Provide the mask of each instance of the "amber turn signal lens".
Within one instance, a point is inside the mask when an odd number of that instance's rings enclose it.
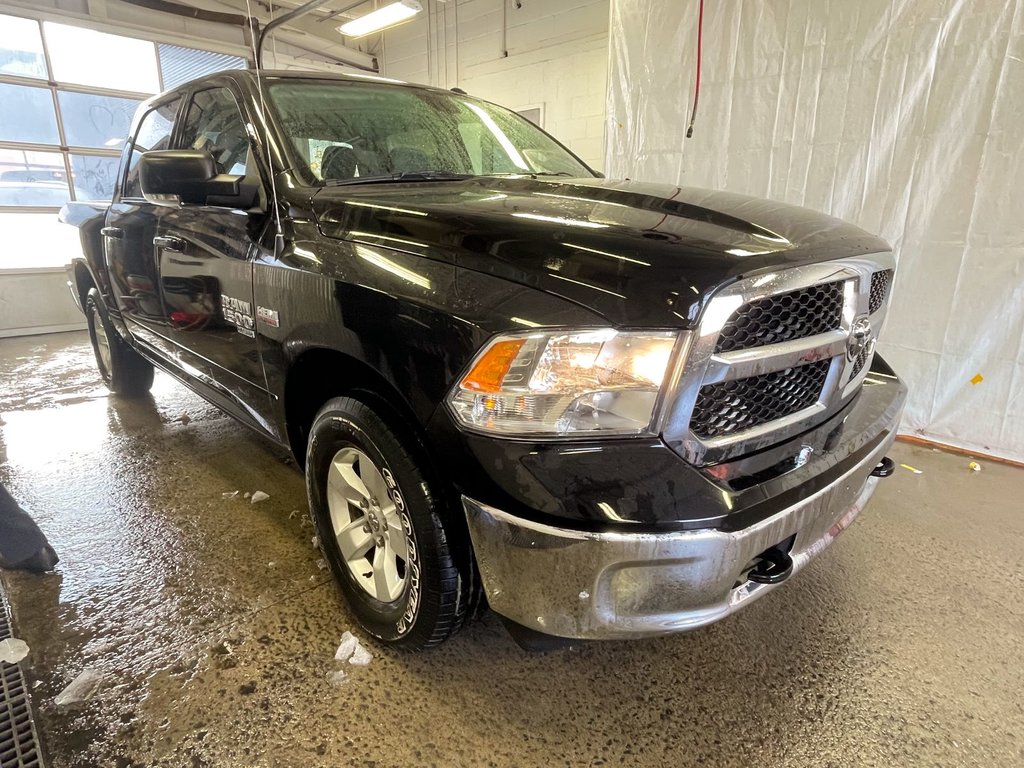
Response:
[[[501,391],[503,381],[524,343],[524,339],[498,341],[480,359],[461,383],[463,389],[487,393],[496,393]]]

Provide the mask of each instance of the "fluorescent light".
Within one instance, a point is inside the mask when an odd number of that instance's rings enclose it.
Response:
[[[354,20],[348,22],[338,27],[338,31],[342,34],[349,37],[360,37],[398,24],[411,18],[422,11],[422,4],[416,0],[401,0],[380,8]]]
[[[356,245],[356,251],[359,256],[368,262],[398,277],[427,290],[431,290],[432,284],[430,279],[393,261],[382,255],[364,246]]]
[[[652,266],[649,262],[644,261],[592,248],[566,242],[562,242],[564,246],[583,251],[596,254],[623,261],[633,263],[644,266]]]
[[[610,227],[607,224],[585,220],[564,217],[550,216],[521,212],[515,212],[510,215],[514,217],[529,219],[564,225],[595,229]]]

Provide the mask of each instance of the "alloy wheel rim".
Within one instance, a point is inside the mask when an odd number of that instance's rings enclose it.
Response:
[[[328,470],[327,487],[327,503],[334,535],[343,561],[354,579],[367,594],[381,602],[389,603],[398,599],[405,588],[408,576],[409,542],[398,508],[380,469],[365,453],[354,447],[347,447],[338,451],[332,459]]]

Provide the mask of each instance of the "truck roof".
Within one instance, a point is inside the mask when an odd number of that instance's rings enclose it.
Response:
[[[308,71],[304,70],[276,70],[260,69],[260,75],[265,80],[280,80],[284,79],[303,80],[327,80],[343,82],[371,82],[426,90],[445,91],[445,89],[423,84],[412,83],[371,73],[337,72]],[[205,75],[182,84],[163,93],[168,93],[184,91],[194,84],[217,78],[226,78],[234,80],[246,88],[254,88],[257,80],[255,69],[232,69]]]

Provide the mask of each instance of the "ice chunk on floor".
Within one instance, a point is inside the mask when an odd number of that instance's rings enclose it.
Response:
[[[352,665],[359,666],[366,666],[371,662],[372,656],[368,650],[362,646],[358,639],[350,632],[346,630],[342,635],[339,647],[336,652],[335,659],[340,662],[347,662]]]
[[[357,645],[355,650],[349,659],[349,664],[357,666],[365,666],[369,665],[372,659],[370,652],[357,641]]]
[[[55,705],[62,706],[87,701],[94,695],[102,682],[103,676],[98,670],[86,669],[75,678],[55,699]]]
[[[270,498],[269,494],[262,491],[257,491],[252,494],[251,499],[251,504],[255,504],[266,500]]]
[[[28,654],[30,649],[26,642],[17,638],[10,638],[0,641],[0,662],[5,662],[9,664],[16,664],[25,658]]]
[[[335,659],[342,662],[348,661],[359,644],[358,640],[348,630],[342,634],[339,647],[336,652]]]

